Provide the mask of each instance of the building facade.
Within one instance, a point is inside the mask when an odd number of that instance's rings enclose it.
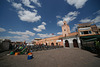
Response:
[[[11,44],[11,40],[7,39],[0,39],[0,52],[5,51],[10,49]]]
[[[81,48],[80,40],[78,36],[78,32],[70,33],[70,29],[69,25],[67,25],[65,21],[63,22],[64,24],[62,27],[63,38],[62,36],[61,38],[63,41],[63,46],[66,47],[73,48],[78,47],[76,48]]]
[[[84,23],[82,24],[78,24],[78,34],[80,38],[81,42],[81,47],[87,49],[85,48],[89,48],[92,49],[89,47],[96,47],[94,46],[95,44],[94,45],[95,41],[96,41],[100,40],[100,28],[98,28],[95,24],[89,23]]]
[[[37,45],[41,45],[42,44],[51,46],[52,45],[56,46],[57,45],[63,46],[63,41],[60,39],[59,38],[64,36],[60,35],[58,36],[51,37],[49,38],[45,38],[40,40],[36,42]]]
[[[85,36],[96,35],[100,34],[100,30],[99,29],[96,25],[92,25],[91,23],[85,23],[81,24],[78,24],[78,32],[79,36]]]
[[[67,35],[70,33],[70,29],[69,25],[66,24],[66,21],[64,21],[62,27],[62,33],[63,37],[69,36]]]
[[[52,46],[53,44],[54,46],[59,45],[65,47],[74,48],[75,47],[80,48],[81,47],[80,42],[78,35],[78,32],[70,33],[70,28],[68,24],[65,24],[68,22],[64,21],[62,27],[62,35],[52,37],[48,38],[45,38],[40,40],[36,42],[37,45],[41,44],[48,45]]]

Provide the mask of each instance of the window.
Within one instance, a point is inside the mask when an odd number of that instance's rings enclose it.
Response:
[[[84,32],[80,32],[80,34],[84,34]]]
[[[98,30],[97,32],[94,33],[98,34]]]
[[[93,32],[89,31],[82,31],[79,33],[83,35],[84,34],[91,34]]]
[[[66,33],[65,36],[66,38]]]
[[[90,35],[91,33],[91,31],[87,31],[89,32]]]
[[[88,34],[88,31],[84,31],[84,34]]]
[[[100,28],[99,31],[100,33]]]

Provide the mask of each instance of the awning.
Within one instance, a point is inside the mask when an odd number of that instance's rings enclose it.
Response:
[[[85,40],[83,40],[87,42],[92,41],[96,41],[97,39],[98,38],[94,38]]]
[[[80,39],[87,42],[91,41],[95,41],[100,38],[100,35],[93,35],[89,36],[81,36]]]

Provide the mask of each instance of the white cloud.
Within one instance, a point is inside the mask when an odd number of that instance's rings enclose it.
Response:
[[[67,24],[71,21],[75,20],[77,16],[80,12],[76,11],[72,12],[70,12],[66,15],[64,16],[66,17],[61,18],[63,19],[57,22],[58,27],[59,26],[62,26],[63,25],[63,21],[66,21],[67,23]]]
[[[35,8],[36,7],[31,4],[32,3],[33,3],[39,6],[40,8],[41,6],[41,5],[39,1],[37,0],[22,0],[22,3],[26,6],[31,8]]]
[[[78,22],[80,22],[84,23],[91,22],[91,19],[85,18],[86,19],[82,19]]]
[[[19,36],[8,36],[0,37],[0,39],[10,39],[12,41],[20,41],[29,40],[29,36],[27,35],[23,35]]]
[[[36,8],[32,5],[30,4],[33,3],[34,3],[38,5],[39,6],[41,6],[39,2],[37,1],[39,0],[22,0],[21,3],[17,3],[13,0],[8,0],[8,2],[11,2],[12,6],[18,10],[17,13],[18,11],[18,18],[19,16],[20,20],[30,22],[36,22],[40,20],[41,18],[40,14],[39,16],[36,9],[33,8]],[[24,4],[25,6],[30,7],[31,10],[34,10],[32,11],[26,9],[28,8],[23,8],[22,5]],[[22,4],[22,3],[23,3],[23,4]]]
[[[77,18],[75,17],[66,17],[68,16],[62,18],[64,19],[62,20],[67,21],[67,24],[71,21]]]
[[[98,9],[97,14],[100,14],[100,10],[99,11]]]
[[[78,22],[84,23],[91,22],[97,23],[100,22],[100,16],[99,15],[97,16],[93,19],[87,19],[89,18],[82,19]]]
[[[62,26],[63,25],[63,21],[58,21],[57,24],[58,26]]]
[[[72,27],[71,32],[76,32],[77,26],[79,25],[75,24],[74,23],[73,29]]]
[[[3,36],[1,37],[0,35],[0,39],[10,39],[12,37],[10,36]]]
[[[15,31],[10,31],[7,33],[14,34],[16,36],[12,36],[0,37],[0,38],[7,39],[11,39],[13,41],[25,41],[23,40],[29,41],[29,39],[30,37],[35,35],[36,34],[30,31],[26,30],[25,32]]]
[[[92,13],[95,15],[96,14],[100,14],[100,10],[96,11],[98,12]]]
[[[42,30],[37,28],[33,28],[33,30],[37,32],[41,32]]]
[[[96,23],[98,23],[99,22],[100,24],[100,16],[98,16],[94,19],[92,20]]]
[[[63,33],[61,32],[56,33],[60,35]]]
[[[67,0],[67,3],[71,5],[73,5],[77,8],[76,9],[82,8],[88,0]]]
[[[44,38],[56,36],[57,35],[47,34],[42,34],[38,33],[37,35],[42,38]]]
[[[37,0],[31,0],[31,1],[40,7],[41,7],[41,5],[39,1]]]
[[[61,18],[61,16],[56,16],[56,18]]]
[[[31,4],[30,0],[22,0],[22,3],[26,6],[31,8],[35,8],[35,6],[31,5],[29,4]]]
[[[15,31],[16,32],[12,31],[9,31],[8,33],[20,35],[27,35],[34,36],[36,34],[30,31],[26,30],[25,32]]]
[[[33,11],[36,13],[37,13],[37,10],[34,9]]]
[[[27,35],[23,35],[21,36],[14,36],[10,38],[17,40],[18,41],[20,41],[29,40],[29,36]]]
[[[5,32],[6,30],[4,28],[0,28],[0,32]]]
[[[30,22],[35,22],[41,19],[41,16],[36,14],[38,13],[37,12],[33,12],[26,10],[22,11],[19,11],[18,14],[18,18],[19,16],[20,20]]]
[[[21,3],[17,3],[13,2],[12,5],[13,7],[17,9],[24,10],[24,8],[23,8]]]
[[[77,15],[81,12],[75,11],[74,12],[70,12],[66,15],[64,15],[66,16],[62,18],[64,19],[62,20],[67,21],[67,25],[70,21],[74,21],[72,20],[76,19]]]
[[[46,23],[44,22],[41,23],[44,25],[46,25]]]
[[[91,22],[95,24],[99,27],[100,26],[99,22],[100,24],[100,17],[99,13],[100,15],[100,10],[99,10],[96,12],[92,14],[98,14],[95,18],[91,19],[88,18],[82,19],[78,22],[85,23]],[[78,25],[76,24],[74,24],[74,26],[71,30],[71,32],[75,32]]]
[[[45,22],[41,22],[43,23],[36,28],[33,28],[33,30],[35,30],[37,32],[42,32],[40,31],[47,29],[45,27],[46,23]]]
[[[45,26],[44,25],[40,25],[39,24],[38,29],[40,29],[43,30],[41,29],[45,30]]]
[[[85,23],[86,23],[90,22],[97,25],[99,28],[100,26],[100,10],[99,10],[97,11],[94,13],[93,13],[92,17],[95,16],[93,19],[87,19],[89,18],[82,19],[78,22]],[[89,17],[91,17],[90,15]]]
[[[73,11],[75,12],[70,12],[66,15],[69,16],[76,16],[80,13],[77,11]]]
[[[91,18],[90,19],[88,18],[82,19],[78,22],[85,23],[91,22],[92,24],[96,24],[97,27],[100,27],[100,10],[99,10],[95,12],[90,16],[88,17],[93,17],[95,17],[91,19]]]
[[[15,0],[6,0],[9,2],[13,2]]]

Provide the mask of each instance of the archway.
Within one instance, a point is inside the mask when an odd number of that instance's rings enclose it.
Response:
[[[65,40],[65,47],[69,47],[69,43],[68,40]]]
[[[73,45],[74,47],[78,47],[78,43],[76,39],[73,39]]]
[[[58,43],[56,43],[56,46],[58,46]]]
[[[52,41],[51,46],[54,46],[54,43]]]
[[[46,45],[47,47],[47,42]]]

